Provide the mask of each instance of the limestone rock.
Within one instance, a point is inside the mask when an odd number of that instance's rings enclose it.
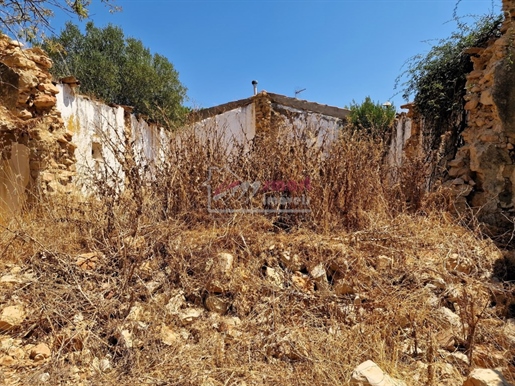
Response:
[[[9,67],[13,68],[17,68],[27,70],[36,69],[36,65],[33,61],[29,59],[23,55],[20,50],[14,54],[3,57],[0,61]]]
[[[211,280],[207,282],[206,286],[206,290],[211,293],[218,294],[222,294],[228,290],[228,286],[223,284],[222,284],[220,280]]]
[[[92,363],[92,367],[96,370],[100,372],[106,373],[110,371],[112,368],[112,366],[109,359],[107,358],[100,359],[96,357],[95,356]]]
[[[0,278],[0,285],[1,283],[6,284],[17,284],[22,283],[26,281],[24,277],[18,275],[12,274],[8,274],[1,277]]]
[[[465,104],[464,109],[467,110],[474,110],[477,106],[479,102],[479,100],[477,99],[471,99]]]
[[[20,48],[24,46],[25,45],[17,40],[13,39],[9,41],[8,44],[13,47],[20,47]]]
[[[376,270],[386,270],[392,267],[393,263],[393,259],[389,257],[384,255],[379,255],[375,260],[375,266]]]
[[[134,341],[132,335],[130,331],[126,329],[123,329],[120,334],[126,347],[128,348],[132,348],[134,344]]]
[[[17,363],[16,359],[9,355],[2,355],[4,356],[0,356],[0,366],[4,366],[6,367],[13,366]]]
[[[463,364],[468,366],[470,364],[469,359],[464,353],[457,351],[456,352],[452,352],[449,356],[449,358],[459,364]]]
[[[21,109],[23,110],[18,111],[17,116],[21,119],[25,120],[33,118],[32,117],[32,113],[25,109]]]
[[[284,265],[286,267],[290,270],[293,271],[301,271],[304,267],[304,266],[301,261],[299,256],[296,254],[292,254],[289,250],[288,252],[287,250],[280,253],[280,260]]]
[[[353,287],[343,280],[339,280],[334,284],[333,289],[334,293],[339,296],[341,296],[353,294],[356,292]]]
[[[186,310],[179,315],[181,322],[185,325],[191,324],[192,323],[196,320],[202,316],[203,311],[204,310],[191,308]]]
[[[49,358],[51,355],[51,351],[48,345],[44,343],[40,343],[32,348],[29,352],[29,358],[35,361],[40,361]]]
[[[59,81],[64,84],[80,84],[80,83],[76,77],[72,76],[65,76],[67,77],[60,78]]]
[[[39,109],[49,109],[56,105],[56,97],[45,94],[40,94],[35,98],[33,102],[35,107]]]
[[[171,297],[165,307],[166,310],[171,314],[178,314],[180,310],[184,305],[186,301],[184,294],[182,291],[180,291]]]
[[[218,265],[221,271],[225,274],[229,274],[233,267],[234,257],[232,254],[222,252],[217,255],[217,259]]]
[[[481,95],[480,101],[482,105],[489,106],[494,104],[494,103],[491,91],[484,91]]]
[[[137,303],[131,307],[127,316],[127,320],[138,321],[140,321],[142,319],[144,312],[143,307],[139,304]]]
[[[283,288],[284,284],[284,281],[281,274],[275,269],[270,267],[266,267],[266,276],[268,280],[268,281],[277,286]]]
[[[325,291],[329,290],[329,285],[327,277],[326,268],[325,270],[324,264],[320,263],[312,267],[309,271],[310,275],[313,279],[316,285],[317,290],[320,290]]]
[[[8,331],[15,327],[20,325],[24,321],[25,317],[25,312],[24,308],[20,305],[14,306],[9,306],[3,309],[0,315],[0,331]]]
[[[94,270],[99,262],[100,258],[104,257],[101,253],[97,252],[89,252],[91,253],[86,253],[78,255],[76,262],[76,265],[82,269],[83,270]]]
[[[51,60],[45,55],[44,54],[42,55],[32,55],[32,60],[40,66],[44,68],[45,69],[49,69],[51,68],[53,64]]]
[[[489,369],[483,369],[479,368],[473,370],[468,377],[462,386],[511,386],[504,378],[500,372],[495,370]]]
[[[24,90],[28,89],[29,90],[38,85],[38,78],[35,76],[30,72],[22,72],[19,77],[19,86],[20,90]]]
[[[232,254],[223,252],[218,254],[213,258],[209,259],[206,263],[205,270],[210,273],[210,278],[206,285],[206,290],[211,293],[221,294],[229,290],[230,275],[233,267],[234,257]]]
[[[242,323],[241,319],[237,317],[231,317],[225,316],[222,320],[220,324],[219,323],[218,331],[223,333],[227,336],[234,338],[238,337],[242,334],[241,333],[238,328]]]
[[[162,325],[160,332],[160,337],[162,342],[166,345],[170,346],[177,342],[180,338],[180,335],[172,330],[172,329],[165,325]]]
[[[354,369],[353,373],[352,373],[350,385],[361,386],[406,386],[405,382],[391,378],[388,374],[384,373],[380,367],[371,360],[367,360]]]
[[[284,334],[279,334],[273,337],[266,346],[267,355],[276,358],[284,360],[295,361],[301,360],[309,356],[308,352],[306,350],[303,346],[298,343],[300,339],[299,332],[294,331]]]
[[[299,272],[295,272],[292,276],[292,281],[296,288],[306,292],[310,292],[314,291],[314,284],[308,276]]]
[[[445,307],[441,307],[437,310],[437,314],[440,318],[441,323],[443,328],[450,329],[454,328],[455,329],[461,329],[462,325],[460,317],[449,309]]]
[[[439,331],[436,335],[436,340],[439,346],[443,348],[448,351],[454,352],[456,348],[457,344],[456,339],[452,331],[453,330],[445,329],[441,331]]]
[[[211,295],[207,297],[205,301],[205,305],[208,310],[212,312],[215,312],[221,315],[224,315],[227,311],[230,305],[227,301],[216,296]]]

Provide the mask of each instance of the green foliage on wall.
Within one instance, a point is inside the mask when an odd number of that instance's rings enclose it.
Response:
[[[67,23],[60,36],[44,41],[43,46],[55,63],[51,71],[56,78],[74,74],[81,82],[80,92],[93,96],[105,102],[133,106],[135,112],[145,115],[150,119],[172,128],[180,123],[186,112],[182,104],[186,94],[186,89],[179,80],[179,76],[172,63],[166,58],[158,54],[152,54],[141,41],[134,38],[126,38],[121,28],[111,25],[104,28],[97,28],[89,21],[83,34],[79,28],[71,23]]]
[[[463,110],[466,79],[466,75],[473,69],[469,54],[463,53],[467,48],[476,47],[486,47],[489,40],[500,35],[500,27],[503,20],[502,15],[490,14],[476,17],[472,25],[465,24],[457,17],[455,12],[454,17],[458,26],[457,30],[449,37],[441,40],[431,48],[427,54],[418,54],[407,61],[405,70],[396,80],[397,87],[404,78],[405,80],[402,84],[404,100],[409,100],[413,95],[416,108],[421,115],[431,122],[438,124],[449,119],[454,113],[458,113]]]

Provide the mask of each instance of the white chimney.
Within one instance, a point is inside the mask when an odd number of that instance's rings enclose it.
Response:
[[[253,80],[252,83],[253,87],[254,95],[257,95],[257,85],[259,83],[255,80]]]

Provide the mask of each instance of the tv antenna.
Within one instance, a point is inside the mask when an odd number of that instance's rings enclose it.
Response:
[[[295,98],[297,98],[298,94],[299,94],[306,90],[306,88],[302,88],[304,89],[296,89],[295,92]]]

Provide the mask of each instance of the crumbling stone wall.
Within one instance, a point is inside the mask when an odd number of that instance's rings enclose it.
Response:
[[[71,179],[75,172],[75,159],[73,154],[75,147],[71,142],[72,137],[66,131],[59,112],[55,109],[57,88],[52,82],[52,77],[48,71],[52,63],[40,48],[23,49],[20,43],[4,35],[0,35],[0,212],[0,221],[4,221],[20,209],[28,197],[36,197],[36,191],[50,192],[62,189],[71,190]]]
[[[503,0],[503,9],[506,17],[501,30],[502,36],[489,44],[486,48],[473,48],[468,51],[472,54],[473,71],[467,75],[466,93],[467,126],[462,134],[464,145],[458,149],[455,159],[448,163],[448,174],[455,187],[462,187],[462,196],[466,197],[467,203],[476,210],[481,220],[493,225],[502,227],[509,225],[515,213],[515,197],[513,196],[515,180],[515,65],[513,60],[515,53],[514,39],[515,35],[515,0]]]
[[[455,132],[459,134],[458,140],[446,138],[453,132],[446,132],[438,138],[431,138],[423,119],[412,104],[402,106],[410,111],[401,115],[394,135],[400,139],[394,149],[390,149],[390,164],[395,165],[403,164],[399,160],[399,146],[402,146],[402,158],[406,160],[423,159],[427,167],[427,188],[432,189],[440,183],[454,190],[457,210],[463,211],[473,209],[480,220],[500,229],[512,228],[515,217],[515,12],[515,0],[503,0],[503,10],[506,17],[501,29],[501,38],[491,40],[485,48],[473,47],[465,52],[471,56],[473,69],[467,76],[464,108],[466,112],[464,130]],[[427,144],[431,141],[437,144],[429,149]],[[460,116],[460,122],[456,122],[456,127],[462,123]]]

